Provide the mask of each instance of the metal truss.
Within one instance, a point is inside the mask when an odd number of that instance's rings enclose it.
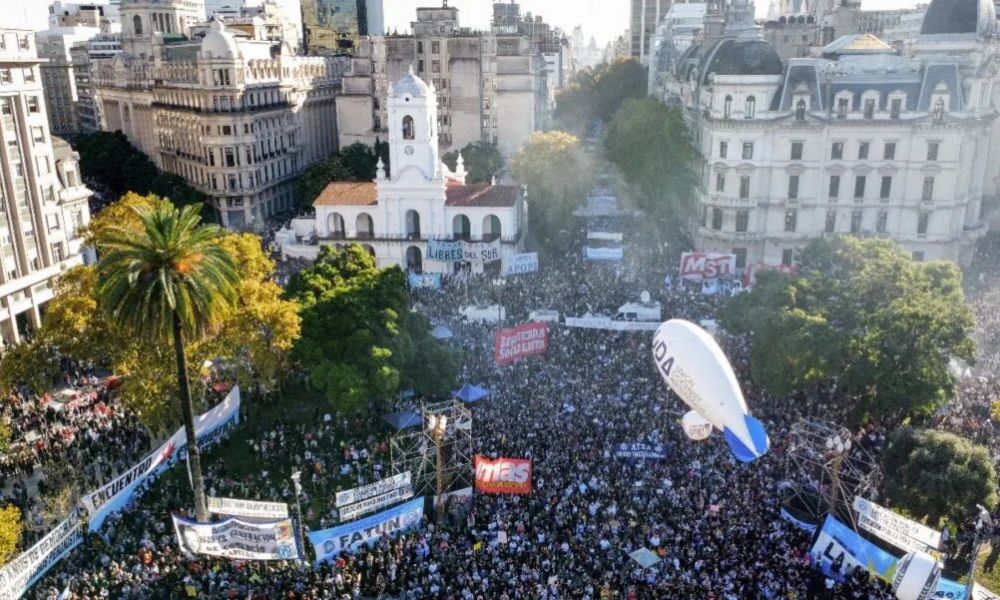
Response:
[[[436,452],[435,441],[431,431],[426,425],[431,416],[447,418],[447,426],[441,442],[442,458],[443,488],[446,492],[471,487],[473,483],[472,413],[461,400],[454,399],[447,401],[421,404],[422,426],[418,429],[403,430],[390,438],[391,473],[396,474],[409,470],[415,495],[435,495],[437,487]]]

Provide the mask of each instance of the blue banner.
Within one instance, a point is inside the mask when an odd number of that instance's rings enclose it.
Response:
[[[316,564],[335,559],[343,552],[352,552],[361,546],[375,543],[383,537],[403,532],[421,526],[424,510],[424,498],[420,497],[392,508],[359,520],[328,529],[306,533],[316,553]]]
[[[891,581],[899,559],[870,542],[835,518],[827,516],[811,550],[814,568],[839,581],[843,580],[845,574],[850,574],[856,567],[860,566],[884,580]],[[933,598],[952,600],[964,600],[966,596],[964,586],[949,580],[941,579]],[[839,560],[839,569],[833,570],[832,565]]]
[[[660,460],[666,458],[669,448],[662,444],[630,443],[621,443],[614,446],[614,454],[615,458]]]
[[[432,239],[427,242],[427,260],[432,260],[442,262],[460,262],[464,260],[463,245],[462,241],[454,241],[436,240]]]
[[[586,260],[605,261],[617,261],[622,260],[624,255],[622,247],[584,247],[584,256]]]
[[[441,289],[442,281],[442,277],[440,273],[425,273],[421,274],[413,273],[408,274],[408,281],[410,289]]]
[[[781,518],[801,529],[810,533],[810,534],[815,533],[817,526],[798,519],[784,508],[780,508],[780,514]]]

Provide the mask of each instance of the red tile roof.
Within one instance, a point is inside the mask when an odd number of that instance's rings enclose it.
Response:
[[[448,184],[446,188],[446,206],[453,207],[509,208],[515,206],[521,195],[521,187],[513,185],[472,184],[468,185],[456,184]]]
[[[314,201],[314,206],[368,206],[377,204],[377,190],[375,182],[333,182],[328,185]]]

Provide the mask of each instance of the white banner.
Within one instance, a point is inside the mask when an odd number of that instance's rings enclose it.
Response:
[[[503,267],[502,271],[505,276],[534,272],[538,271],[538,253],[524,253],[503,258]]]
[[[939,549],[942,533],[899,515],[892,511],[856,495],[852,505],[858,516],[858,526],[885,541],[907,551],[913,551],[926,552]]]
[[[659,326],[660,322],[632,321],[617,321],[607,317],[565,317],[565,325],[569,327],[592,329],[598,329],[614,331],[655,331]]]
[[[1000,595],[995,594],[983,587],[978,583],[974,583],[971,592],[971,600],[1000,600]]]
[[[210,513],[230,516],[260,519],[285,519],[289,517],[288,504],[281,502],[269,502],[208,496],[208,509]]]
[[[584,247],[584,257],[588,260],[602,260],[615,261],[623,259],[623,248],[619,247]]]
[[[74,548],[81,543],[83,538],[80,526],[80,516],[78,511],[74,511],[71,515],[30,548],[6,564],[0,571],[0,600],[15,600],[19,598],[56,563]]]
[[[399,488],[407,487],[411,485],[411,475],[410,471],[406,471],[365,486],[336,493],[335,504],[337,508],[350,504],[353,504],[370,498],[390,492]]]
[[[249,522],[233,517],[214,523],[200,523],[173,515],[173,521],[179,547],[186,555],[201,555],[222,557],[243,560],[292,560],[301,559],[292,522],[288,519],[264,523]]]
[[[587,236],[587,240],[597,240],[606,241],[623,242],[623,233],[599,232],[594,232],[588,231]]]
[[[499,239],[492,242],[462,242],[463,259],[467,262],[487,264],[501,259],[501,248]]]
[[[346,505],[338,509],[338,513],[340,522],[346,522],[369,513],[376,511],[400,501],[407,500],[413,497],[414,493],[411,486],[408,484],[403,487],[394,489],[386,493],[363,500],[352,504]]]

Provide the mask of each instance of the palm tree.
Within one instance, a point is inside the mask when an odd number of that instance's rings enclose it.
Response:
[[[97,296],[100,306],[116,322],[140,336],[165,341],[172,338],[176,361],[179,395],[186,434],[197,521],[207,521],[208,515],[196,435],[185,348],[185,339],[196,339],[212,329],[235,304],[239,278],[231,257],[217,242],[223,231],[217,226],[200,224],[199,205],[188,205],[178,210],[169,200],[154,198],[151,205],[134,208],[139,218],[138,225],[113,227],[97,243],[102,256],[98,264]]]

